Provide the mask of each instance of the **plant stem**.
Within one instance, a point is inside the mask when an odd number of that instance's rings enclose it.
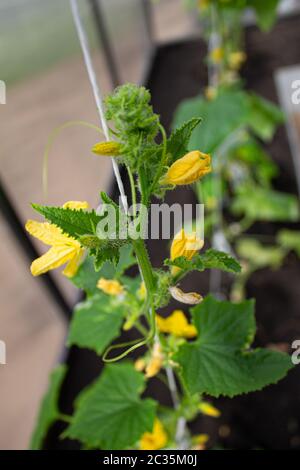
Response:
[[[151,331],[151,336],[154,337],[156,328],[155,319],[155,310],[153,304],[153,296],[155,285],[154,277],[152,268],[147,250],[144,241],[141,237],[136,240],[133,240],[133,246],[137,259],[141,275],[146,287],[147,295],[147,302],[149,307],[149,311]]]
[[[162,125],[159,125],[159,128],[162,135],[163,141],[162,146],[163,144],[163,149],[161,158],[159,166],[152,184],[150,190],[150,195],[154,190],[155,192],[155,188],[159,181],[162,175],[163,170],[166,163],[167,151],[167,136],[165,130]]]
[[[127,165],[127,170],[130,182],[132,199],[133,211],[133,215],[135,218],[136,214],[136,192],[134,178],[132,173],[129,167]]]
[[[146,328],[143,326],[139,320],[135,320],[134,326],[136,327],[136,328],[142,335],[147,336],[148,332]]]

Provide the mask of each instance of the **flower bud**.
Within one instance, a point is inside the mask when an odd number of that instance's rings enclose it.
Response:
[[[218,417],[221,415],[221,412],[210,403],[202,401],[199,405],[199,410],[204,414],[208,416],[217,418]]]
[[[166,174],[160,182],[160,184],[167,185],[186,185],[191,184],[195,182],[211,171],[211,158],[209,154],[206,154],[199,151],[193,151],[188,153],[183,157],[175,161],[168,170]]]
[[[92,149],[92,152],[98,155],[109,156],[118,156],[120,153],[120,148],[121,148],[120,144],[114,141],[109,141],[107,142],[101,142],[94,145]]]

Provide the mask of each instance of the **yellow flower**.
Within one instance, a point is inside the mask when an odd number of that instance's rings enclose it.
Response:
[[[195,182],[211,171],[211,158],[209,154],[206,154],[199,151],[193,151],[188,153],[184,156],[174,162],[168,170],[166,174],[159,183],[165,185],[186,185],[191,184]]]
[[[170,316],[166,318],[156,315],[156,321],[158,329],[162,333],[166,333],[171,334],[178,337],[189,338],[193,338],[197,336],[197,331],[194,325],[188,323],[183,311],[179,310],[175,310]]]
[[[192,232],[191,234],[186,234],[184,230],[185,229],[181,229],[175,236],[172,243],[170,251],[170,256],[172,261],[179,257],[184,257],[190,261],[196,253],[203,247],[204,241],[198,238],[196,232]],[[174,276],[179,272],[180,272],[180,268],[173,266],[171,271]]]
[[[37,276],[59,267],[66,263],[68,263],[63,272],[67,277],[75,276],[84,252],[79,242],[73,238],[63,234],[62,230],[53,224],[47,223],[43,223],[31,220],[28,220],[25,227],[30,234],[51,247],[45,254],[33,261],[30,268],[33,276]]]
[[[135,361],[134,366],[135,370],[140,371],[138,372],[142,372],[145,369],[146,365],[146,363],[144,359],[142,358],[140,358]]]
[[[229,54],[229,65],[231,69],[235,70],[239,70],[242,65],[246,60],[247,56],[246,55],[243,51],[237,51]]]
[[[120,153],[120,144],[114,141],[109,141],[107,142],[101,142],[94,145],[92,149],[92,152],[99,155],[108,156],[118,156]]]
[[[202,444],[202,445],[207,443],[209,439],[209,436],[210,435],[202,433],[204,434],[200,434],[195,436],[195,440],[197,444]]]
[[[215,47],[210,53],[210,59],[213,63],[218,64],[223,60],[224,56],[224,49],[221,47]]]
[[[87,209],[89,208],[89,206],[88,202],[84,201],[67,201],[62,207],[65,209],[70,209],[74,210]]]
[[[121,295],[124,293],[124,286],[121,285],[119,281],[115,280],[106,279],[102,277],[103,278],[100,278],[97,284],[97,287],[107,294],[112,296],[116,296]]]
[[[160,370],[163,364],[163,356],[161,348],[159,342],[156,342],[153,347],[152,354],[152,355],[148,364],[146,368],[146,377],[149,378],[154,377]]]
[[[199,409],[201,412],[202,413],[208,416],[218,418],[221,414],[221,412],[211,404],[203,401],[199,405]]]
[[[202,302],[203,298],[199,293],[193,292],[186,293],[176,286],[169,287],[169,291],[172,297],[176,300],[182,303],[190,305],[196,305]]]
[[[170,256],[172,261],[179,257],[184,257],[191,260],[196,253],[203,247],[204,241],[198,238],[196,232],[192,232],[191,234],[186,234],[184,230],[185,229],[181,229],[175,236],[172,243],[170,251]]]
[[[154,424],[152,432],[148,432],[144,433],[140,441],[140,450],[158,450],[166,446],[168,441],[168,437],[166,432],[160,420],[156,418]]]

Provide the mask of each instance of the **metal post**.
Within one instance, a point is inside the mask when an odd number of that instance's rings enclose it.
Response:
[[[12,232],[16,238],[23,251],[30,262],[39,256],[32,242],[24,228],[22,223],[9,198],[0,180],[0,208],[2,213]],[[72,309],[65,299],[62,293],[52,278],[49,274],[44,274],[41,278],[49,292],[51,297],[61,309],[67,320],[71,317]]]
[[[88,0],[91,8],[93,19],[95,23],[100,45],[103,49],[111,80],[113,87],[120,85],[121,81],[115,58],[111,42],[109,36],[105,21],[101,0]]]

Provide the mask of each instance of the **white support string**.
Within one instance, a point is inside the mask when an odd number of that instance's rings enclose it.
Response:
[[[87,36],[81,18],[78,6],[77,0],[70,0],[70,5],[76,29],[83,54],[85,64],[95,100],[100,119],[100,121],[106,140],[109,141],[109,131],[103,108],[103,102],[94,67],[92,61]],[[119,190],[124,211],[127,213],[128,209],[127,198],[125,194],[123,183],[120,174],[119,168],[114,158],[111,158],[113,169]]]

